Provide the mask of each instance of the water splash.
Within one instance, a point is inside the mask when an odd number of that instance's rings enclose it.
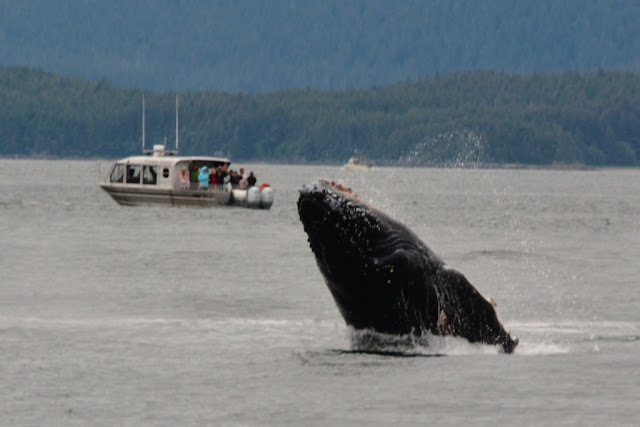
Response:
[[[486,150],[487,144],[483,135],[478,135],[472,130],[464,126],[458,126],[451,130],[434,135],[426,136],[412,148],[401,154],[397,164],[404,166],[443,166],[460,168],[477,167],[481,164],[490,162]]]
[[[400,357],[431,356],[484,354],[501,354],[499,347],[481,344],[473,344],[462,338],[449,336],[438,336],[427,333],[417,336],[412,334],[400,335],[385,334],[369,330],[356,330],[349,328],[348,332],[351,345],[349,352],[354,353],[367,353]]]

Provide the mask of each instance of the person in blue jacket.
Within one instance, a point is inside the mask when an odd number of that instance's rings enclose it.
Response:
[[[201,188],[208,189],[209,187],[209,175],[208,171],[207,166],[203,166],[198,176],[199,186]]]

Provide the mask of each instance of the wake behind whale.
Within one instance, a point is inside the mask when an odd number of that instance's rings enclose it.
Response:
[[[505,353],[513,352],[519,340],[512,337],[499,320],[493,304],[479,293],[473,285],[460,273],[450,268],[413,233],[402,224],[365,203],[350,189],[334,182],[320,180],[301,189],[298,204],[299,215],[319,268],[340,312],[348,325],[358,330],[368,329],[386,334],[422,336],[426,331],[436,335],[451,335],[465,338],[469,341],[501,346]]]

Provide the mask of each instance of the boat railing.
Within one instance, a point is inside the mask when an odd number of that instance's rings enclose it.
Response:
[[[191,183],[184,185],[180,183],[176,184],[174,188],[179,190],[200,191],[229,191],[228,184],[213,184],[206,188],[202,186],[198,183]]]

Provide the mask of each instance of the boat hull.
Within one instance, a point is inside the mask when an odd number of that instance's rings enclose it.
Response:
[[[231,196],[231,192],[222,190],[190,190],[174,189],[170,190],[164,189],[147,188],[143,189],[137,188],[127,188],[124,186],[115,186],[102,184],[101,188],[115,200],[118,204],[129,206],[149,205],[168,206],[197,207],[208,207],[223,206],[232,204]]]

